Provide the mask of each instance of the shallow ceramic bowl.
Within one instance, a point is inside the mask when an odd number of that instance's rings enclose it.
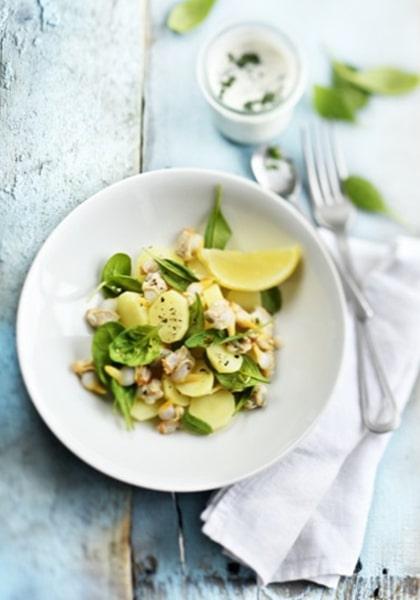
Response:
[[[106,474],[132,484],[160,490],[193,491],[220,487],[254,474],[277,460],[305,435],[324,409],[336,383],[342,361],[345,334],[343,293],[331,260],[305,220],[286,202],[244,179],[224,173],[192,169],[154,171],[124,180],[100,192],[75,209],[52,233],[36,257],[25,282],[19,306],[17,336],[19,360],[28,391],[39,413],[56,436],[81,459]],[[108,403],[84,390],[70,369],[72,361],[90,356],[91,332],[84,321],[87,299],[97,284],[100,269],[106,259],[118,250],[136,255],[144,245],[171,245],[184,226],[202,227],[212,205],[214,186],[221,183],[224,191],[223,210],[234,232],[230,246],[245,250],[271,247],[297,241],[303,247],[303,262],[297,273],[283,286],[283,308],[276,318],[276,328],[285,345],[279,352],[276,373],[270,386],[267,408],[238,415],[229,427],[210,436],[197,436],[182,432],[166,436],[159,435],[150,424],[139,423],[133,431],[127,431],[121,418],[112,411]]]

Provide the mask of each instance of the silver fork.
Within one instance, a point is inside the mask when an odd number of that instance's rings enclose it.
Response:
[[[356,319],[356,327],[359,391],[363,420],[369,430],[376,433],[383,433],[396,429],[400,423],[400,416],[382,364],[375,347],[369,328],[368,321],[374,316],[374,312],[362,290],[356,276],[348,243],[347,232],[348,225],[354,215],[355,209],[345,197],[342,191],[341,183],[347,176],[345,162],[332,127],[320,123],[311,130],[307,127],[302,130],[302,143],[314,218],[318,225],[326,227],[334,233],[344,269],[342,270],[352,286],[357,288],[357,295],[363,302],[353,302]],[[365,360],[369,357],[382,397],[382,401],[376,415],[372,415],[372,407],[367,385],[367,372]]]

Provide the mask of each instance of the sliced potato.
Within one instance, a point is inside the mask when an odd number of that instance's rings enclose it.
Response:
[[[192,399],[188,410],[191,415],[205,422],[214,430],[224,427],[231,419],[235,411],[235,403],[233,394],[226,390],[220,390],[210,395],[206,395]]]
[[[203,292],[203,299],[206,306],[209,307],[216,302],[224,299],[224,297],[220,287],[218,284],[213,284],[206,288]]]
[[[241,291],[229,290],[226,297],[229,301],[234,302],[238,304],[247,311],[251,311],[257,307],[261,305],[261,301],[260,292],[253,292]]]
[[[146,300],[139,293],[127,291],[117,297],[117,311],[120,316],[120,321],[125,328],[148,324],[148,313]]]
[[[210,393],[213,387],[214,375],[203,361],[198,361],[194,370],[185,381],[176,385],[176,389],[183,394],[190,397],[202,396]]]
[[[145,421],[153,418],[157,416],[159,407],[157,403],[151,405],[144,403],[141,399],[137,399],[133,405],[131,409],[131,416],[135,419],[139,421]]]
[[[242,365],[243,360],[242,356],[228,351],[224,345],[218,344],[211,344],[206,350],[207,356],[211,364],[217,372],[224,373],[231,373],[239,371]]]
[[[140,279],[144,279],[144,274],[142,270],[142,265],[147,261],[151,259],[153,254],[159,258],[166,258],[174,260],[180,263],[180,264],[184,264],[184,261],[177,255],[173,249],[165,247],[157,246],[150,246],[142,250],[135,262],[133,275]]]
[[[204,264],[196,258],[193,258],[192,260],[188,262],[188,267],[194,274],[197,277],[201,280],[202,279],[211,278],[212,276],[210,272]]]
[[[166,343],[172,343],[181,339],[186,334],[189,324],[189,307],[187,299],[181,294],[173,290],[169,290],[158,297],[149,308],[149,324],[159,327],[159,335],[162,341]]]
[[[190,402],[190,398],[179,392],[176,388],[173,382],[167,377],[163,377],[162,382],[164,395],[166,400],[175,404],[182,406],[188,406]]]

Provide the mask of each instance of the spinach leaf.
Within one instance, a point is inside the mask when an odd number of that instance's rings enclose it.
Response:
[[[124,329],[120,323],[114,321],[105,324],[99,327],[95,332],[92,341],[92,347],[91,351],[93,360],[98,377],[103,384],[108,385],[109,383],[109,377],[104,370],[104,367],[112,361],[109,354],[109,347],[112,342]]]
[[[204,330],[204,311],[200,295],[197,293],[194,302],[189,308],[189,328],[187,332],[187,336],[190,337]]]
[[[133,421],[131,415],[131,409],[134,403],[135,397],[135,387],[124,387],[119,384],[115,379],[111,379],[111,390],[114,397],[116,407],[124,418],[126,424],[128,429],[131,429],[133,425]]]
[[[249,387],[240,392],[235,393],[235,409],[234,414],[236,414],[242,410],[245,404],[250,398],[252,394],[253,390],[253,387]]]
[[[346,89],[340,89],[315,85],[313,95],[313,101],[314,107],[319,114],[325,118],[329,119],[342,120],[351,122],[355,122],[355,111]]]
[[[111,343],[109,349],[109,355],[113,361],[124,365],[133,367],[143,365],[148,365],[158,358],[162,347],[158,332],[158,328],[146,325],[129,328],[122,331]]]
[[[175,5],[170,12],[167,21],[167,27],[173,31],[180,34],[186,33],[197,26],[206,18],[213,6],[216,0],[185,0]]]
[[[420,83],[420,77],[418,74],[409,72],[391,67],[380,67],[364,70],[358,70],[343,63],[335,61],[333,64],[334,71],[341,79],[367,92],[385,95],[395,95],[407,93],[415,89]]]
[[[390,214],[390,211],[382,195],[376,187],[371,182],[364,178],[355,175],[351,175],[342,182],[342,188],[345,194],[356,206],[362,210],[375,213]]]
[[[123,290],[137,291],[141,291],[141,283],[136,279],[131,276],[131,259],[127,254],[121,253],[117,253],[112,256],[103,267],[101,275],[101,286],[106,296],[118,296]]]
[[[169,286],[179,291],[185,291],[191,283],[198,281],[198,279],[190,269],[171,259],[163,259],[153,256],[153,258],[158,265],[163,278]]]
[[[267,383],[270,381],[265,377],[263,376],[257,364],[248,356],[244,354],[241,369],[237,372],[229,374],[215,373],[215,375],[220,384],[226,388],[234,392],[240,392],[250,387],[253,387],[259,383]]]
[[[137,279],[133,277],[124,275],[116,275],[107,280],[105,287],[106,289],[116,295],[120,295],[123,291],[127,291],[142,292],[142,286],[141,282]]]
[[[280,310],[282,306],[282,297],[280,289],[277,286],[270,289],[262,291],[260,294],[262,306],[271,314],[274,314]]]
[[[193,416],[187,410],[181,420],[182,423],[186,428],[195,433],[203,435],[207,435],[213,432],[212,427],[205,422],[198,418]]]
[[[215,200],[213,209],[209,216],[204,236],[204,244],[205,248],[211,248],[224,249],[232,233],[231,229],[224,217],[221,211],[221,207],[222,187],[217,184],[215,192]]]
[[[226,335],[224,331],[213,329],[209,329],[203,330],[197,332],[186,339],[185,344],[186,347],[191,348],[201,347],[205,348],[209,346],[213,343],[221,343],[225,341]]]
[[[101,279],[103,281],[107,281],[113,277],[117,275],[131,275],[131,258],[127,254],[121,253],[116,253],[107,261],[102,270]]]

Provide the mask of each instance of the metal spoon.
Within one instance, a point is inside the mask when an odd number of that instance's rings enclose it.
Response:
[[[253,153],[251,160],[251,166],[254,176],[257,181],[263,188],[274,192],[296,205],[297,205],[300,188],[300,182],[298,174],[293,162],[290,158],[284,156],[276,145],[265,145],[256,149]]]

